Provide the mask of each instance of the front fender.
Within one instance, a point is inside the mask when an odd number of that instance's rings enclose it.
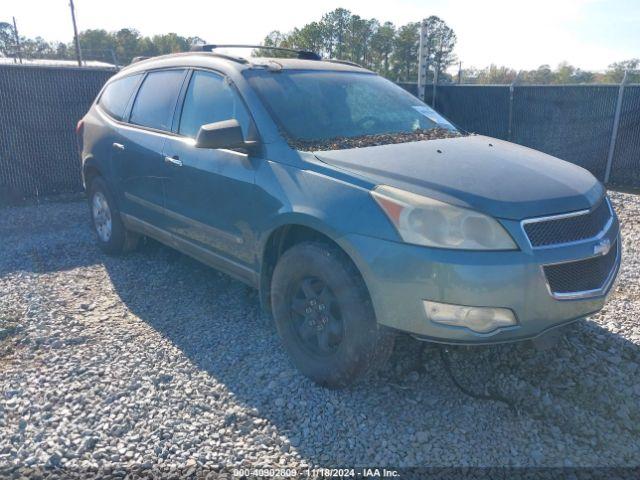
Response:
[[[311,163],[302,168],[265,160],[258,168],[256,175],[256,187],[258,191],[254,214],[258,243],[258,253],[262,252],[268,238],[275,229],[288,224],[306,226],[326,235],[338,243],[340,238],[349,233],[372,236],[390,240],[399,240],[398,235],[395,229],[384,213],[370,195],[370,185],[365,185],[357,178],[351,183],[342,171],[333,176],[331,170],[326,168],[318,169]]]
[[[265,262],[269,262],[268,250],[271,246],[270,241],[274,232],[285,226],[302,226],[315,231],[334,241],[354,262],[358,267],[361,262],[361,256],[347,238],[349,234],[373,236],[390,240],[398,240],[397,232],[370,194],[370,188],[360,182],[349,182],[344,174],[331,175],[330,169],[326,168],[315,170],[313,165],[303,168],[264,160],[259,166],[256,173],[256,186],[257,192],[252,224],[256,227],[255,234],[255,261],[257,269],[261,272],[261,299],[264,307],[266,303],[264,286],[269,284],[270,268],[265,268]]]
[[[267,250],[273,246],[279,248],[271,242],[272,235],[282,227],[305,227],[323,235],[337,244],[353,262],[364,279],[361,263],[363,258],[350,241],[350,237],[343,232],[326,223],[317,216],[312,215],[307,212],[287,212],[278,216],[276,221],[269,230],[264,232],[260,239],[259,245],[259,283],[258,287],[261,306],[266,311],[270,311],[270,302],[269,297],[271,277],[275,263]]]

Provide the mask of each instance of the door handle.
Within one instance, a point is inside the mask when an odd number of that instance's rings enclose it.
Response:
[[[123,144],[119,143],[113,143],[112,145],[115,149],[123,151],[124,149],[125,151],[125,146]]]
[[[164,159],[165,163],[180,167],[183,165],[183,162],[176,156],[171,157],[169,156],[165,156]]]

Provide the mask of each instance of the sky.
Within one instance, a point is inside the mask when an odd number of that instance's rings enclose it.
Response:
[[[341,6],[362,17],[394,22],[398,26],[433,15],[439,16],[453,28],[458,37],[456,53],[464,67],[484,67],[490,64],[504,65],[517,69],[532,69],[544,64],[555,66],[564,60],[582,69],[602,71],[612,62],[640,57],[640,0],[461,0],[457,1],[435,0],[334,0],[272,0],[252,1],[186,0],[168,2],[145,0],[75,0],[78,29],[101,28],[114,31],[124,27],[135,28],[144,35],[174,32],[184,36],[199,36],[211,43],[259,43],[272,30],[288,31],[320,18],[323,14]],[[0,21],[9,21],[15,15],[20,34],[29,37],[40,36],[48,40],[71,41],[73,33],[67,0],[1,0]]]

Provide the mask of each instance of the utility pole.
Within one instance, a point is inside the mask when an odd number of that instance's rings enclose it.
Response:
[[[21,65],[22,63],[22,57],[21,46],[15,17],[13,17],[13,21],[14,31],[16,46],[16,55],[18,56],[19,62]]]
[[[74,39],[78,64],[78,66],[82,67],[82,55],[80,47],[78,34],[73,0],[70,0],[69,7],[70,5],[73,26],[74,32]]]
[[[459,64],[458,79],[458,84],[461,84],[462,72],[462,63],[460,60]]]
[[[424,101],[427,76],[428,58],[429,51],[428,44],[429,39],[428,38],[426,19],[423,19],[420,26],[420,30],[418,60],[418,81],[417,83],[418,97]]]

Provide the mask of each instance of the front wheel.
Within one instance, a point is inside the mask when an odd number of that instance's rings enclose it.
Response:
[[[134,249],[137,244],[139,236],[136,234],[127,230],[124,226],[119,211],[111,193],[103,179],[97,176],[90,184],[88,197],[92,223],[100,248],[107,253],[120,253],[129,251]]]
[[[272,281],[271,298],[275,323],[280,336],[286,349],[299,370],[318,384],[331,388],[342,388],[363,377],[367,373],[385,362],[393,348],[394,338],[392,333],[377,324],[369,294],[359,273],[349,258],[340,250],[333,246],[321,243],[302,243],[292,247],[283,254],[275,268]]]

